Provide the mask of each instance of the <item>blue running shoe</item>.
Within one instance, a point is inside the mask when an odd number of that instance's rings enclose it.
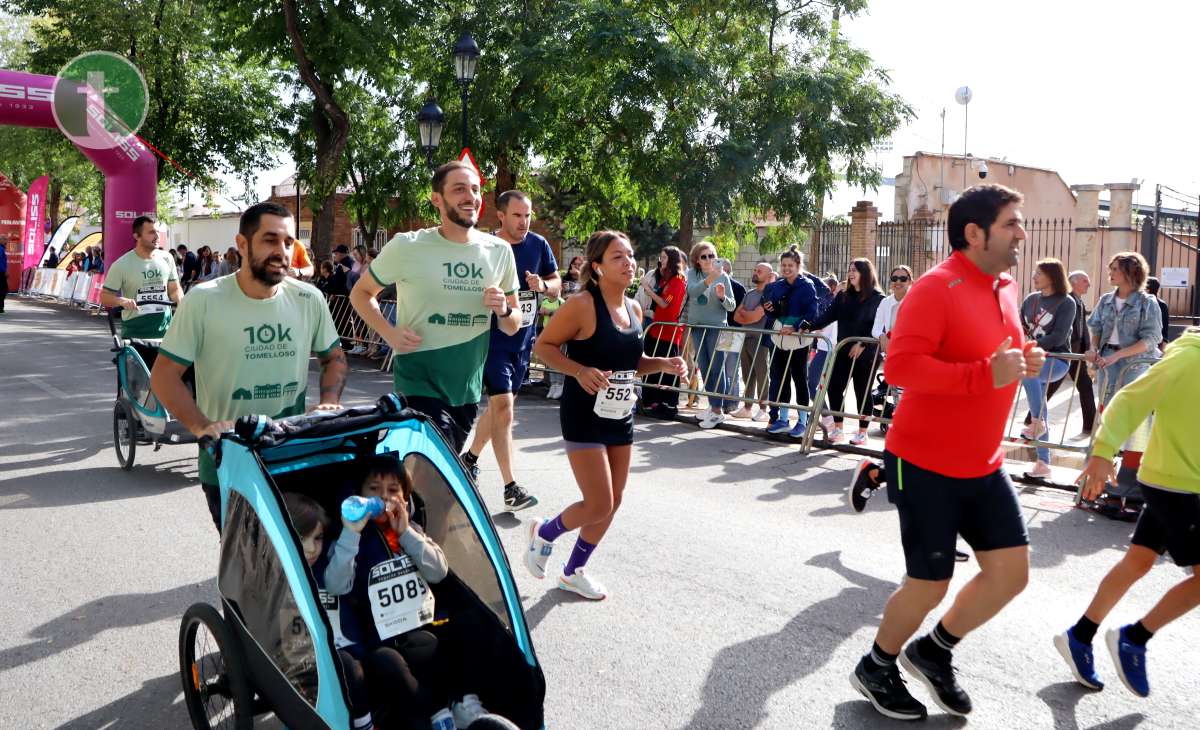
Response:
[[[1146,697],[1151,693],[1146,670],[1146,647],[1132,643],[1126,637],[1126,632],[1131,627],[1127,625],[1118,629],[1110,629],[1106,634],[1106,641],[1119,676],[1126,687],[1135,694],[1141,697]]]
[[[1091,645],[1079,641],[1075,638],[1072,628],[1055,636],[1053,642],[1058,651],[1068,665],[1077,681],[1082,685],[1090,689],[1099,690],[1103,689],[1104,685],[1095,670],[1093,649]]]
[[[803,438],[808,427],[807,414],[801,412],[800,417],[795,426],[790,432],[789,436],[795,439],[799,439]]]
[[[778,419],[771,422],[768,426],[766,430],[768,434],[780,434],[789,432],[791,428],[789,421],[782,419]]]

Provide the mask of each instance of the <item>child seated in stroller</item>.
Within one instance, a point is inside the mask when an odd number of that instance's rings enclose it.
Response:
[[[442,548],[411,518],[415,511],[411,480],[398,459],[378,455],[369,462],[359,493],[363,497],[379,497],[385,504],[384,514],[355,522],[345,521],[337,541],[326,551],[321,544],[309,544],[311,538],[324,531],[324,511],[313,500],[289,493],[288,506],[298,531],[304,535],[305,556],[322,591],[322,606],[336,611],[335,637],[349,687],[354,728],[370,727],[370,707],[384,710],[390,727],[445,729],[464,728],[486,712],[477,694],[465,693],[448,708],[446,700],[452,696],[451,678],[461,677],[468,658],[466,631],[438,631],[434,594],[429,587],[443,581],[450,571]],[[309,503],[306,508],[320,510],[318,519],[302,528],[291,505],[299,497]]]

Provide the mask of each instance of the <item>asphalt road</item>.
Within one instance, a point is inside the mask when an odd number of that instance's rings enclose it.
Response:
[[[546,718],[551,728],[890,728],[848,685],[846,676],[870,643],[884,602],[903,572],[895,512],[881,499],[856,517],[844,506],[843,489],[852,459],[825,451],[801,459],[794,447],[675,423],[639,422],[629,491],[617,521],[589,565],[613,593],[607,601],[591,604],[531,578],[514,559],[525,608],[548,683]],[[178,681],[177,636],[180,616],[195,601],[214,601],[217,543],[196,478],[192,447],[141,449],[134,472],[120,471],[112,449],[111,420],[114,379],[103,321],[85,314],[11,300],[0,324],[0,728],[171,728],[188,726]],[[1195,639],[1200,633],[1200,615],[1187,616],[1152,640],[1149,663],[1155,694],[1142,701],[1116,681],[1107,652],[1098,653],[1098,666],[1111,685],[1099,694],[1077,689],[1049,640],[1076,619],[1104,571],[1119,558],[1131,529],[1072,509],[1063,493],[1027,491],[1021,495],[1033,542],[1031,585],[997,620],[965,639],[956,655],[962,682],[976,702],[970,725],[985,728],[1195,728]],[[551,515],[578,497],[560,443],[555,402],[525,396],[517,408],[518,477],[543,503],[519,517]],[[481,485],[511,556],[523,551],[521,519],[501,513],[500,480],[489,451],[484,453]],[[1131,622],[1183,573],[1165,562],[1132,591],[1113,619]],[[391,379],[360,363],[353,374],[347,401],[371,402]],[[934,712],[928,727],[966,724]],[[961,565],[956,586],[974,571]]]

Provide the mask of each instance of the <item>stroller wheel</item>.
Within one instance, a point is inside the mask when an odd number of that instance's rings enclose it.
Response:
[[[138,425],[128,405],[119,400],[114,404],[113,419],[114,445],[119,463],[122,469],[128,471],[132,469],[136,453]]]
[[[236,638],[216,609],[205,602],[192,605],[184,615],[181,624],[179,645],[181,677],[185,702],[193,727],[197,730],[209,730],[215,728],[228,728],[232,730],[252,730],[254,717],[253,694],[246,675],[246,663]]]

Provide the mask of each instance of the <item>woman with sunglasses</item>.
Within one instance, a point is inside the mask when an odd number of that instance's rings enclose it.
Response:
[[[731,280],[720,265],[715,247],[709,241],[700,241],[690,251],[691,267],[687,275],[687,323],[690,327],[690,337],[695,351],[696,365],[703,380],[710,411],[700,422],[700,427],[706,429],[712,428],[724,421],[726,401],[723,397],[730,392],[729,374],[724,360],[730,354],[716,349],[721,329],[727,326],[728,314],[737,307]],[[730,399],[727,404],[736,406],[736,400]]]

